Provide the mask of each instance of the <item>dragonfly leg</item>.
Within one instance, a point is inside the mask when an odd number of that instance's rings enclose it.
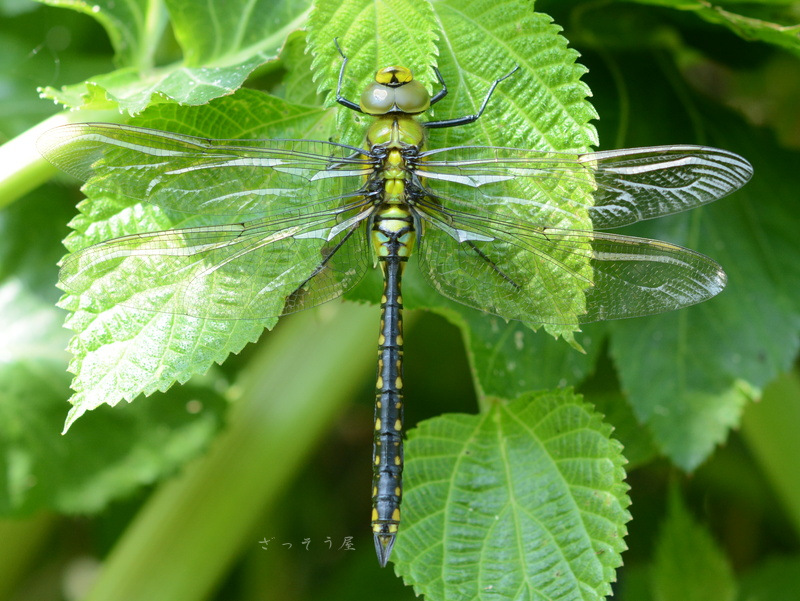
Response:
[[[467,241],[467,245],[482,259],[488,263],[497,274],[509,283],[516,289],[520,289],[522,287],[515,282],[512,278],[502,271],[497,264],[493,261],[484,253],[471,241]]]
[[[445,128],[461,126],[475,122],[481,117],[487,105],[489,100],[498,84],[513,75],[519,68],[518,64],[514,69],[505,75],[495,80],[490,87],[478,112],[474,114],[452,119],[437,121],[432,121],[422,124],[427,128]],[[439,99],[441,92],[431,99],[431,105],[435,99]],[[437,71],[437,75],[439,75],[441,82],[441,76]],[[444,91],[447,91],[445,86]]]
[[[292,293],[287,296],[284,308],[283,315],[295,312],[304,309],[303,296],[305,292],[305,286],[325,269],[328,263],[339,249],[344,245],[357,229],[354,227],[328,252],[313,271]]]
[[[334,38],[334,43],[339,53],[343,60],[341,66],[338,81],[336,96],[336,101],[347,108],[359,112],[363,112],[358,104],[344,97],[341,92],[344,74],[348,59],[342,50],[338,42],[338,38]]]
[[[431,106],[436,103],[447,95],[448,91],[446,84],[440,72],[437,67],[433,66],[433,69],[437,77],[439,82],[442,87],[440,91],[431,98],[430,103]]]

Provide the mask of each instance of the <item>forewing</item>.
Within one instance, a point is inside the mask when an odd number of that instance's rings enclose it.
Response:
[[[569,189],[566,182],[572,179],[583,182],[587,176],[593,181],[594,190],[590,196],[560,195],[558,208],[570,213],[586,212],[590,217],[594,229],[610,229],[687,210],[714,201],[740,188],[751,178],[752,168],[746,160],[734,153],[710,147],[684,145],[628,149],[582,154],[572,154],[497,147],[474,147],[439,149],[426,152],[420,170],[433,191],[444,196],[457,197],[476,205],[499,202],[531,205],[535,211],[539,211],[537,199],[508,193],[506,189],[508,182],[530,181],[547,187],[551,181]]]
[[[263,220],[227,225],[180,229],[127,236],[97,244],[67,256],[63,262],[59,278],[64,290],[80,297],[85,310],[98,311],[117,305],[148,311],[173,313],[211,319],[261,319],[297,311],[338,297],[360,280],[368,266],[368,251],[361,221],[368,217],[372,205],[361,197],[342,208],[267,221]]]
[[[672,244],[632,237],[551,227],[528,226],[443,208],[429,200],[421,200],[419,213],[423,231],[418,255],[422,272],[436,289],[449,298],[502,317],[536,323],[565,325],[654,314],[691,305],[712,297],[725,287],[725,273],[716,262],[698,253]]]
[[[363,177],[372,170],[370,162],[359,155],[359,149],[321,141],[287,140],[215,140],[129,126],[99,123],[85,123],[60,126],[45,133],[37,143],[39,150],[52,164],[84,181],[91,180],[93,187],[101,192],[147,202],[163,208],[194,214],[239,216],[245,218],[269,218],[293,207],[308,207],[314,200],[332,197],[345,191],[357,190],[363,183]]]

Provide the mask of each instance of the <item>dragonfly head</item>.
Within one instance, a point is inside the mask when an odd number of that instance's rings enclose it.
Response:
[[[430,106],[430,95],[423,85],[413,77],[411,70],[402,66],[389,66],[378,71],[375,76],[375,81],[366,87],[361,96],[359,105],[364,113],[377,116],[392,113],[418,114],[426,111]]]

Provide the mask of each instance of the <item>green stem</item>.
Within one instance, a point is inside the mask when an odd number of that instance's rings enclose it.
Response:
[[[262,535],[255,528],[266,507],[275,501],[342,406],[351,400],[353,394],[374,367],[377,330],[377,309],[350,304],[330,307],[335,311],[334,319],[322,324],[318,312],[301,313],[288,319],[267,339],[262,351],[253,359],[238,389],[240,393],[233,405],[227,430],[221,435],[205,457],[188,466],[180,476],[162,486],[149,501],[114,548],[86,601],[185,601],[207,598],[243,549],[256,546]]]
[[[2,561],[0,561],[0,599],[12,599],[12,594],[21,581],[35,569],[34,562],[40,557],[43,547],[52,536],[52,531],[56,521],[53,515],[41,512],[35,516],[22,519],[10,520],[0,520],[0,539],[3,543]]]
[[[800,429],[800,375],[796,371],[778,378],[766,388],[761,401],[749,407],[743,417],[742,432],[751,450],[761,465],[794,525],[796,533],[800,533],[800,448],[800,438],[797,434]]]
[[[42,133],[56,126],[71,123],[95,121],[119,122],[125,117],[117,111],[90,111],[62,112],[51,117],[0,146],[0,208],[4,207],[40,185],[55,175],[58,171],[44,159],[36,148],[36,142]]]

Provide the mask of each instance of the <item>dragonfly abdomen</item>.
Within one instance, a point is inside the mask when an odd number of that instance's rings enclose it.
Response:
[[[381,566],[385,565],[393,547],[400,521],[400,506],[402,494],[403,447],[403,393],[402,370],[403,350],[401,281],[404,268],[412,248],[415,236],[412,217],[403,205],[386,204],[378,211],[373,223],[372,240],[384,277],[384,291],[381,300],[381,327],[379,336],[373,456],[372,526],[376,550]]]

